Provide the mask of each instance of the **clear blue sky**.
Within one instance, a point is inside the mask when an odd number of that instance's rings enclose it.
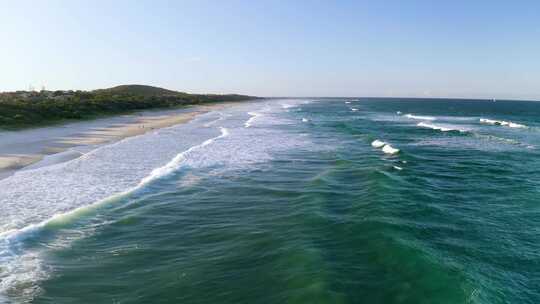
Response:
[[[540,1],[460,1],[161,1],[22,1],[0,0],[0,91],[26,89],[31,85],[53,89],[93,89],[133,83],[154,85],[187,92],[240,93],[264,96],[410,96],[514,98],[540,99]]]

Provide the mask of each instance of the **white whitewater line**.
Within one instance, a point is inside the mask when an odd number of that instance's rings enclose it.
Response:
[[[149,183],[170,174],[179,169],[190,154],[199,149],[209,145],[221,138],[229,136],[228,129],[220,127],[221,135],[211,138],[180,153],[164,166],[155,169],[146,177],[142,179],[138,185],[121,192],[112,195],[108,197],[63,213],[59,213],[39,223],[31,224],[19,229],[13,229],[0,233],[0,265],[2,266],[0,274],[0,302],[3,301],[5,293],[12,289],[14,284],[19,284],[36,283],[47,278],[48,274],[43,268],[39,257],[39,253],[33,252],[20,252],[20,246],[25,240],[34,236],[47,226],[57,224],[68,223],[80,217],[80,215],[93,211],[101,206],[132,193]]]
[[[196,150],[206,146],[212,143],[216,140],[220,138],[227,137],[229,134],[228,129],[221,127],[221,135],[207,140],[202,143],[202,144],[194,146],[185,151],[180,153],[172,160],[164,166],[153,170],[150,175],[141,180],[140,184],[135,188],[138,188],[156,179],[167,175],[177,170],[181,165],[188,155],[192,152]]]
[[[356,108],[351,108],[351,110],[354,112],[359,110]]]
[[[251,117],[244,123],[244,127],[247,128],[251,127],[255,119],[261,116],[264,116],[260,113],[256,112],[248,112],[248,113]]]
[[[432,121],[437,119],[436,118],[431,116],[425,116],[409,114],[407,114],[404,116],[411,119],[422,120],[428,120]]]
[[[508,121],[500,120],[494,120],[490,119],[480,118],[480,123],[494,125],[506,126],[512,128],[529,128],[525,125]]]
[[[521,124],[510,122],[508,122],[508,127],[513,128],[527,128],[527,126]]]
[[[495,125],[496,124],[500,121],[495,120],[480,118],[480,123],[491,124]]]
[[[393,168],[400,171],[404,169],[403,168],[399,166],[395,166],[394,164]]]
[[[302,122],[309,122],[310,120],[306,118],[302,118]]]
[[[424,122],[421,122],[417,124],[417,126],[425,128],[433,129],[434,130],[438,130],[443,132],[456,131],[462,132],[466,132],[466,130],[459,129],[440,126],[437,125]]]

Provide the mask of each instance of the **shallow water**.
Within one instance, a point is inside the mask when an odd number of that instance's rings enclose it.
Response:
[[[540,107],[534,102],[372,99],[301,99],[255,102],[205,114],[190,122],[104,146],[66,163],[21,172],[0,182],[0,302],[17,303],[377,303],[536,303],[540,301],[540,225],[539,216],[540,182]],[[508,121],[525,127],[482,123],[480,119]],[[392,155],[384,146],[400,150]],[[387,145],[371,145],[376,139]]]

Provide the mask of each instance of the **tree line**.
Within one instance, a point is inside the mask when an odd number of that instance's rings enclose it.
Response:
[[[96,91],[72,91],[65,95],[54,93],[52,97],[39,94],[26,98],[14,96],[3,96],[0,100],[0,129],[20,128],[53,123],[65,120],[84,119],[89,119],[105,115],[111,115],[140,110],[181,107],[181,106],[230,101],[239,101],[253,99],[254,97],[233,94],[227,95],[199,94],[176,93],[171,95],[156,95],[150,96],[141,94],[109,92],[104,90]]]

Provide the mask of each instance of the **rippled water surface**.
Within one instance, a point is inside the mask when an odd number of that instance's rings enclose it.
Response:
[[[106,145],[67,163],[22,172],[0,181],[0,303],[433,303],[540,303],[540,104],[535,102],[500,101],[367,99],[302,99],[259,101],[205,114],[188,123]]]

